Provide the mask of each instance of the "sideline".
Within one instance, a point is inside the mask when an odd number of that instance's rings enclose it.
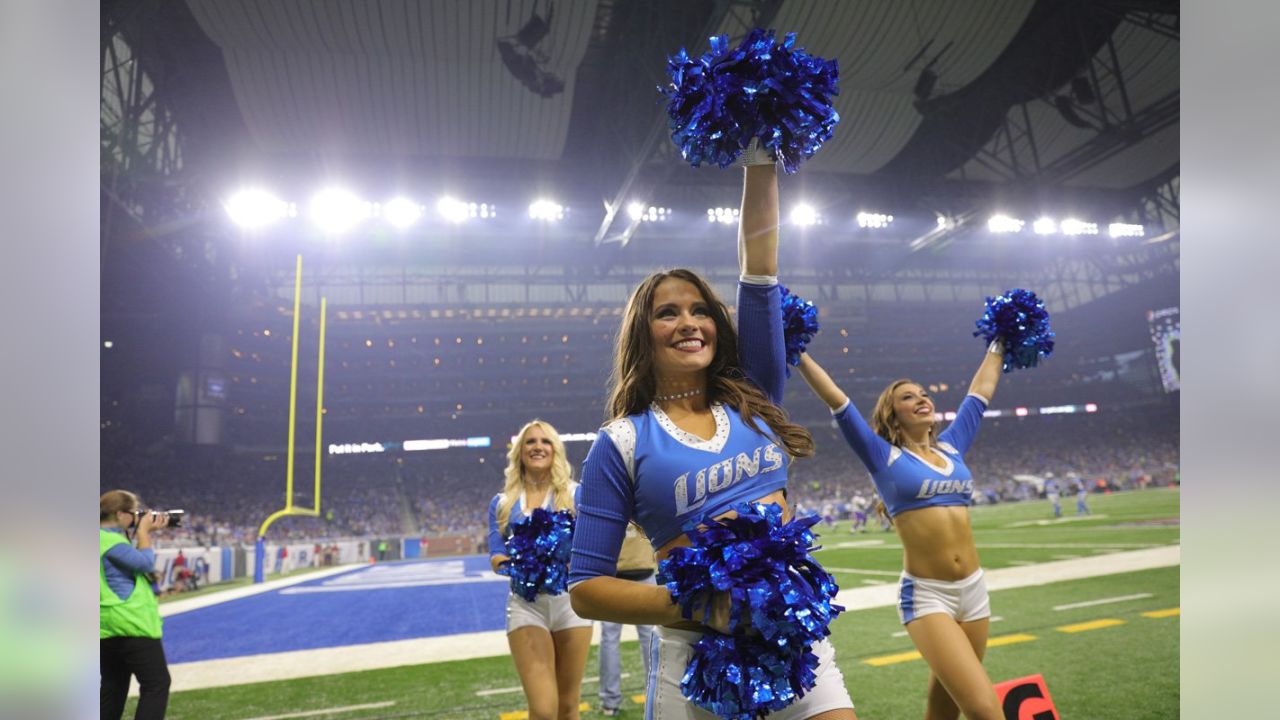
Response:
[[[509,651],[504,631],[489,631],[447,636],[266,654],[171,664],[172,692],[180,691],[440,662],[508,655]],[[1173,545],[1142,550],[993,570],[985,573],[989,591],[995,591],[1180,565],[1180,546]],[[896,583],[845,589],[837,595],[836,601],[850,611],[896,605]],[[623,626],[623,641],[637,638],[634,626]],[[592,644],[599,644],[600,625],[594,623]]]

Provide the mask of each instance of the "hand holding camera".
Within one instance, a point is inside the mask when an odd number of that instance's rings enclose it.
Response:
[[[139,531],[146,530],[148,531],[168,527],[180,527],[185,512],[181,509],[166,511],[152,511],[137,510],[133,511],[135,519],[134,524]]]

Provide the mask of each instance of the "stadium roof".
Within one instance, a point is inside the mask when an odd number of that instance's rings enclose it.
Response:
[[[496,182],[538,181],[567,184],[608,199],[634,175],[655,182],[724,185],[731,179],[713,170],[676,173],[655,86],[662,81],[666,55],[683,46],[700,53],[710,32],[739,37],[755,23],[795,33],[809,51],[840,60],[841,92],[836,103],[843,119],[834,137],[808,166],[810,176],[878,187],[897,183],[903,188],[1023,188],[1030,181],[1062,189],[1128,189],[1169,173],[1178,163],[1178,3],[1174,2],[1047,0],[903,0],[731,2],[724,0],[472,0],[461,2],[259,0],[254,2],[117,0],[103,9],[128,40],[184,127],[198,173],[221,179],[261,170],[306,176],[337,167],[371,177],[455,172]],[[541,74],[563,80],[563,90],[533,91],[536,79],[519,80],[501,57],[513,47]],[[545,20],[545,36],[538,38],[537,20]]]

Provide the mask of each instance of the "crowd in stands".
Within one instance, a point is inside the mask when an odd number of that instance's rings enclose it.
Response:
[[[268,533],[269,541],[325,540],[345,537],[464,536],[478,544],[485,533],[487,501],[502,488],[505,447],[398,455],[352,455],[325,458],[322,480],[322,512],[319,517],[287,516],[274,521]],[[1145,411],[987,419],[967,459],[976,479],[977,502],[1009,502],[1037,497],[1035,488],[1014,476],[1054,477],[1069,484],[1083,478],[1093,490],[1126,490],[1165,485],[1178,481],[1178,418],[1175,405]],[[116,455],[103,463],[102,490],[123,486],[136,490],[149,508],[187,510],[184,527],[167,531],[165,541],[177,545],[253,544],[263,519],[284,506],[285,457],[212,452],[197,456],[170,450]],[[818,454],[794,464],[788,497],[805,512],[820,512],[825,505],[846,509],[855,493],[870,498],[874,491],[869,477],[832,426],[812,427]],[[310,456],[298,456],[295,467],[295,507],[312,507],[314,468]],[[567,445],[571,465],[578,469],[590,444],[578,441]]]

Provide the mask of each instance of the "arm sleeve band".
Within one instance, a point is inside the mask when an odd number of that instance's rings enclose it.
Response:
[[[952,423],[939,436],[938,440],[950,443],[962,455],[969,449],[977,433],[987,406],[985,399],[976,394],[969,394],[962,402]]]
[[[634,493],[626,466],[608,434],[602,431],[598,435],[587,456],[582,469],[581,496],[573,541],[569,581],[570,587],[579,582],[598,576],[615,577],[617,563],[627,524],[633,515]]]
[[[506,552],[505,541],[501,532],[500,532],[497,520],[497,511],[502,495],[500,494],[494,496],[489,505],[488,512],[488,546],[490,556],[501,554],[505,556]]]
[[[783,329],[780,289],[779,285],[763,286],[740,282],[738,289],[738,340],[739,358],[744,374],[775,404],[781,404],[786,378],[785,368],[786,356]]]
[[[863,462],[870,473],[875,473],[887,467],[888,456],[892,448],[888,442],[876,434],[853,406],[851,402],[847,402],[841,409],[832,412],[841,432],[849,445]]]

